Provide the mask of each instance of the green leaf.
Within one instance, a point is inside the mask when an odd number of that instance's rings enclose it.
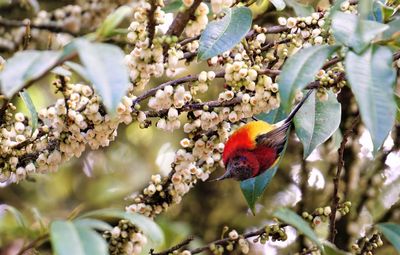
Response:
[[[374,146],[374,153],[379,149],[388,135],[394,123],[396,111],[396,105],[394,95],[394,86],[396,78],[396,73],[392,66],[392,53],[387,47],[379,46],[373,46],[363,53],[363,55],[358,55],[352,52],[348,52],[345,62],[346,71],[346,75],[359,107],[362,119],[366,127],[371,135]]]
[[[279,76],[279,86],[281,99],[281,103],[286,111],[289,112],[291,102],[297,89],[301,90],[308,84],[315,79],[315,76],[323,65],[325,60],[335,52],[340,47],[336,46],[328,46],[315,46],[302,49],[287,60],[283,66],[281,74]]]
[[[7,211],[11,213],[14,217],[16,221],[21,227],[26,228],[27,228],[26,220],[20,211],[14,207],[6,204],[0,204],[0,212],[5,211]]]
[[[395,44],[397,44],[397,47],[400,47],[400,18],[392,21],[387,24],[390,27],[386,30],[385,30],[382,36],[382,39],[385,40],[389,40],[393,39]]]
[[[58,255],[68,255],[72,254],[77,255],[89,255],[93,254],[100,255],[108,255],[108,250],[107,245],[105,241],[98,233],[93,230],[89,228],[77,225],[70,221],[64,221],[58,220],[51,223],[50,228],[50,238],[54,253]]]
[[[286,114],[284,109],[280,106],[279,108],[269,111],[271,112],[266,113],[262,113],[257,116],[257,118],[266,122],[271,123],[276,123],[286,118]]]
[[[360,53],[366,49],[373,39],[387,29],[390,26],[373,21],[365,20],[360,20],[356,15],[339,12],[337,12],[333,15],[332,22],[332,28],[335,39],[339,42],[353,49],[355,52]]]
[[[305,5],[300,3],[295,0],[285,0],[286,4],[292,8],[297,16],[303,17],[310,16],[314,11],[314,9],[309,5]]]
[[[132,224],[136,225],[139,229],[143,231],[144,234],[152,240],[155,244],[160,245],[164,242],[164,235],[159,227],[154,221],[149,218],[139,214],[135,213],[130,213],[117,209],[110,208],[108,209],[102,209],[89,212],[82,215],[77,219],[86,218],[98,218],[105,219],[109,218],[124,219],[129,220]]]
[[[60,66],[55,67],[52,71],[51,69],[51,73],[53,73],[57,75],[68,77],[69,77],[73,74],[70,71]]]
[[[240,187],[249,207],[253,213],[254,215],[255,213],[255,205],[258,199],[261,197],[271,180],[274,176],[278,168],[277,166],[274,167],[266,171],[262,174],[256,177],[246,180],[245,180],[240,183]]]
[[[397,251],[398,252],[400,252],[400,225],[398,224],[392,223],[386,222],[388,223],[381,223],[377,224],[377,226],[380,232],[382,232],[386,238],[394,247]]]
[[[285,9],[286,5],[284,0],[270,0],[270,1],[278,11],[280,11],[284,9]]]
[[[78,232],[76,228],[72,222],[68,221],[53,221],[50,226],[50,238],[53,250],[55,254],[60,255],[67,255],[71,254],[78,255],[84,255],[85,251]]]
[[[182,0],[174,0],[176,1],[172,1],[167,5],[163,8],[162,8],[164,12],[169,13],[177,11],[183,6],[183,4]]]
[[[314,90],[309,98],[305,102],[296,115],[294,119],[294,123],[296,128],[296,134],[304,146],[303,157],[307,158],[315,148],[330,138],[340,125],[341,117],[341,106],[333,92],[329,91],[328,94],[328,100],[324,102],[320,101],[316,98],[316,93]]]
[[[123,96],[126,94],[129,86],[129,79],[127,67],[124,63],[124,58],[125,56],[122,50],[116,46],[102,43],[90,43],[89,41],[82,39],[76,39],[73,44],[78,53],[82,63],[86,69],[88,77],[93,84],[95,91],[101,96],[102,101],[106,108],[111,114],[115,114],[116,109]]]
[[[57,63],[60,59],[61,53],[56,51],[36,51],[31,50],[27,51],[18,52],[11,58],[7,61],[2,72],[0,74],[0,80],[1,92],[8,98],[10,98],[25,86],[29,81],[36,79],[44,74],[51,67]]]
[[[100,220],[88,218],[85,218],[81,219],[77,219],[73,221],[76,226],[94,229],[102,231],[111,230],[112,230],[112,226],[106,222]]]
[[[29,111],[30,112],[32,129],[32,133],[35,131],[38,125],[38,114],[31,98],[28,92],[24,90],[19,93],[22,99]]]
[[[286,208],[279,208],[274,212],[273,216],[279,219],[284,222],[285,222],[294,227],[300,232],[302,233],[312,241],[323,251],[324,251],[322,244],[315,233],[304,219],[291,210]]]
[[[108,255],[109,253],[108,249],[108,245],[104,239],[95,231],[91,229],[86,227],[76,226],[81,243],[82,241],[84,251],[86,255],[94,255],[92,254],[101,255]],[[70,253],[70,254],[74,254],[75,255],[74,253]]]
[[[108,15],[104,21],[96,31],[96,34],[98,38],[105,38],[109,37],[122,21],[131,14],[132,14],[132,8],[128,6],[121,6],[112,13]]]
[[[327,241],[325,241],[324,240],[323,245],[325,252],[324,254],[327,255],[350,255],[352,254],[339,249],[333,244]]]
[[[64,63],[64,65],[71,69],[71,70],[77,74],[86,81],[90,82],[90,78],[88,73],[86,69],[81,65],[77,63],[69,61],[68,61]]]
[[[225,11],[225,15],[222,19],[215,21],[209,23],[201,35],[199,42],[198,60],[203,60],[211,58],[232,48],[242,40],[251,28],[252,20],[252,14],[250,9],[246,7],[234,7]]]

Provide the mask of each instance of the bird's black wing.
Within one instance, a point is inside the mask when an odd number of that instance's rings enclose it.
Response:
[[[291,121],[285,123],[281,126],[264,134],[257,136],[256,141],[257,145],[260,145],[276,149],[277,153],[281,153],[285,145],[287,138],[287,134],[288,130],[290,127],[292,122]]]

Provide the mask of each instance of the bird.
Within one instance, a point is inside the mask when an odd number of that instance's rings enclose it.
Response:
[[[288,136],[288,131],[296,114],[313,91],[309,90],[307,94],[302,99],[293,109],[290,113],[287,118],[275,124],[271,124],[267,122],[260,120],[251,121],[236,130],[229,138],[225,145],[222,156],[223,163],[226,167],[226,172],[221,176],[211,181],[218,181],[231,178],[239,181],[243,181],[258,176],[266,171],[276,165],[285,146]]]

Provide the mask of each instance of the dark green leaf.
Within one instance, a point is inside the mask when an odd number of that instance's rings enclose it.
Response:
[[[132,8],[128,6],[121,6],[112,13],[107,16],[107,17],[104,21],[96,31],[97,37],[100,38],[105,38],[109,37],[121,22],[132,13]]]
[[[322,251],[324,250],[322,244],[315,233],[311,228],[307,222],[301,217],[294,212],[289,209],[285,208],[280,208],[275,211],[273,215],[277,218],[284,222],[285,222],[294,227],[315,243]]]
[[[113,227],[109,224],[105,222],[100,220],[87,218],[82,218],[84,219],[77,219],[73,221],[76,226],[82,227],[99,230],[102,231],[111,230],[112,228]]]
[[[356,15],[339,12],[337,12],[333,15],[332,22],[332,27],[334,36],[337,41],[353,49],[355,52],[360,53],[367,47],[376,36],[380,34],[388,28],[388,26],[374,21],[364,20],[360,20]]]
[[[11,213],[14,217],[16,221],[21,227],[26,228],[27,228],[26,221],[24,217],[20,211],[14,207],[6,204],[0,204],[0,212],[5,211],[7,211]]]
[[[38,114],[30,96],[29,95],[27,91],[24,90],[20,92],[20,95],[29,111],[30,112],[32,129],[32,133],[35,131],[38,125]]]
[[[251,28],[252,20],[252,14],[249,8],[245,7],[237,7],[225,10],[225,15],[222,19],[215,21],[209,23],[201,35],[199,42],[198,60],[203,60],[208,59],[233,48],[237,44],[238,44]]]
[[[89,228],[80,226],[78,225],[76,228],[85,253],[85,255],[107,255],[109,254],[108,250],[108,246],[105,240],[95,231]],[[75,253],[71,253],[69,254],[73,254]]]
[[[258,176],[241,182],[240,185],[243,194],[251,211],[255,214],[255,205],[258,199],[261,197],[271,180],[274,176],[278,168],[277,166],[274,167],[266,171],[262,174]]]
[[[270,1],[278,11],[280,11],[284,9],[285,9],[286,5],[284,0],[270,0]]]
[[[183,4],[182,0],[174,0],[176,1],[172,1],[167,5],[163,8],[163,10],[164,12],[169,13],[177,11],[183,6]]]
[[[301,50],[287,60],[283,66],[281,74],[279,76],[279,82],[278,80],[280,91],[281,103],[286,111],[289,112],[291,102],[295,93],[297,89],[301,90],[309,83],[314,80],[317,73],[321,68],[325,60],[335,52],[338,48],[338,46],[316,46],[307,48]]]
[[[159,245],[164,242],[164,235],[159,227],[154,221],[149,218],[139,214],[135,213],[130,213],[117,209],[110,208],[108,209],[103,209],[89,212],[84,214],[79,217],[79,219],[84,218],[98,218],[105,219],[109,218],[126,219],[137,226],[140,230],[156,244]]]
[[[358,55],[352,52],[348,52],[345,63],[346,71],[346,76],[349,82],[358,104],[363,122],[371,135],[374,146],[374,153],[379,149],[388,135],[394,123],[396,111],[396,105],[394,97],[394,85],[396,77],[396,73],[392,66],[392,53],[388,48],[381,46],[375,46],[370,48],[361,55]]]
[[[0,74],[0,78],[1,92],[8,98],[10,98],[16,93],[20,90],[29,82],[43,75],[50,68],[57,63],[60,58],[61,54],[60,52],[52,51],[24,51],[16,53],[14,56],[7,61],[3,70]]]
[[[314,9],[312,7],[312,6],[299,3],[297,0],[285,0],[286,4],[292,8],[294,8],[293,9],[297,16],[303,17],[310,16],[314,11]]]
[[[314,91],[305,102],[296,115],[294,119],[294,123],[296,128],[296,133],[304,147],[304,153],[303,157],[307,158],[316,147],[328,140],[339,126],[341,119],[341,106],[337,101],[336,97],[333,92],[329,91],[328,94],[329,96],[327,101],[323,102],[318,100],[315,95],[317,93]]]
[[[322,243],[324,244],[323,245],[325,252],[324,254],[327,255],[350,255],[352,254],[339,249],[333,244],[327,241],[326,241]]]
[[[55,254],[60,255],[68,255],[72,254],[77,255],[84,255],[86,254],[78,232],[76,228],[72,222],[68,221],[53,221],[50,226],[50,238],[53,250]]]
[[[129,86],[129,79],[127,67],[124,63],[124,58],[125,56],[122,50],[116,46],[108,44],[98,43],[90,43],[89,41],[82,39],[78,39],[73,42],[73,44],[77,51],[82,62],[86,69],[88,77],[93,84],[95,91],[101,96],[103,104],[110,113],[114,114],[119,102],[126,93]]]
[[[400,225],[398,224],[392,223],[386,222],[388,223],[381,223],[377,224],[378,229],[382,232],[388,241],[394,246],[398,253],[399,251],[400,253]]]

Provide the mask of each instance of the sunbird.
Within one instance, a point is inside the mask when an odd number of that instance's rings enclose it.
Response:
[[[258,176],[272,167],[278,162],[281,153],[284,148],[288,135],[288,131],[292,123],[294,117],[298,111],[313,91],[310,90],[295,107],[290,113],[287,118],[275,124],[270,124],[264,121],[258,120],[249,122],[238,129],[231,135],[225,145],[222,157],[223,162],[226,168],[226,172],[221,176],[213,181],[216,181],[231,178],[241,181]]]

